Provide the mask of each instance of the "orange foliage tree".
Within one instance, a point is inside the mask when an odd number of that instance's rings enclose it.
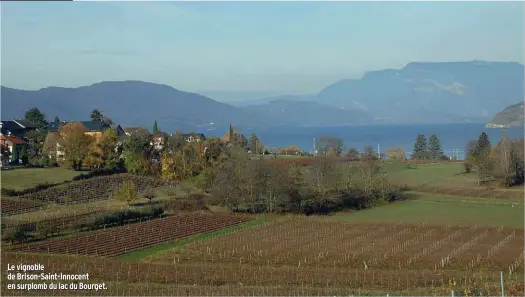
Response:
[[[77,122],[73,122],[60,127],[59,131],[60,137],[59,144],[64,153],[65,157],[66,165],[70,168],[77,170],[79,170],[82,168],[83,162],[87,157],[92,140],[90,136],[85,134],[86,130],[85,126],[81,123]]]

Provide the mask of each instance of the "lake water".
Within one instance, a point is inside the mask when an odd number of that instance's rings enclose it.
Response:
[[[376,152],[379,143],[381,152],[385,152],[387,148],[397,146],[403,147],[408,156],[412,150],[417,134],[424,134],[428,139],[432,134],[436,134],[440,140],[443,149],[446,155],[452,156],[455,152],[459,159],[463,159],[466,144],[470,140],[477,140],[482,131],[486,131],[492,143],[497,143],[501,138],[502,130],[485,128],[484,124],[437,124],[433,125],[393,125],[359,126],[315,127],[305,127],[301,128],[284,127],[276,129],[255,129],[247,131],[239,131],[248,136],[251,131],[255,132],[266,147],[280,147],[294,144],[309,152],[313,149],[313,139],[325,135],[334,136],[343,140],[346,148],[354,147],[360,151],[367,145],[373,146]],[[524,132],[523,128],[506,129],[506,134],[510,137],[524,138]]]

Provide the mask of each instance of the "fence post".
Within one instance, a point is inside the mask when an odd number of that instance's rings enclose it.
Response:
[[[500,271],[501,288],[501,295],[502,297],[506,296],[504,294],[504,286],[503,273],[504,272]]]

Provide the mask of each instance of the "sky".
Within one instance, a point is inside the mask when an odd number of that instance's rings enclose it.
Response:
[[[360,77],[367,71],[404,67],[407,63],[415,61],[466,61],[475,60],[524,62],[524,2],[247,2],[17,2],[1,2],[1,85],[21,89],[38,89],[49,86],[76,87],[111,80],[138,80],[166,84],[185,91],[200,92],[264,92],[294,94],[316,93],[328,85],[342,79]]]

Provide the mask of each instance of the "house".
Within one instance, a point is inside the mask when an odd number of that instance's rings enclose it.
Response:
[[[120,125],[110,125],[103,121],[80,121],[80,123],[86,128],[85,135],[88,135],[94,138],[97,143],[102,139],[104,131],[107,129],[113,129],[116,133],[119,140],[119,145],[121,145],[123,140],[123,136],[125,136],[125,132]],[[48,126],[48,135],[46,141],[47,143],[48,138],[53,138],[57,139],[60,137],[59,133],[59,129],[63,126],[67,124],[73,122],[60,121],[62,122],[50,122]],[[56,140],[56,156],[57,160],[64,157],[64,152],[60,148],[60,144]]]
[[[12,135],[6,135],[2,134],[0,137],[0,146],[10,152],[8,156],[4,158],[3,153],[2,155],[1,166],[5,166],[13,162],[17,162],[22,163],[21,155],[27,144],[23,139]]]
[[[182,134],[183,137],[186,142],[200,142],[206,140],[206,136],[205,138],[204,134],[190,133],[192,134]]]
[[[1,121],[0,126],[1,134],[4,135],[9,135],[23,139],[24,139],[26,134],[31,131],[33,130],[37,130],[38,126],[29,121],[25,120],[13,120],[11,121]]]
[[[151,137],[150,145],[154,147],[154,149],[159,151],[163,149],[165,143],[165,139],[168,135],[167,134],[163,132],[159,132]]]
[[[123,129],[126,136],[146,136],[150,135],[148,129],[141,127],[129,127]]]

